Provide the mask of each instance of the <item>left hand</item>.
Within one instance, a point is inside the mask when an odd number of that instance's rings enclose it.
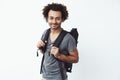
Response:
[[[56,58],[60,55],[59,52],[59,48],[54,46],[51,46],[51,52],[50,53],[54,55]]]

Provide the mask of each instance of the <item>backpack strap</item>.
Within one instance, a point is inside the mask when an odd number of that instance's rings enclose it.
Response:
[[[48,39],[50,32],[50,27],[46,32],[44,38],[42,40],[45,44],[46,45],[42,48],[43,54],[46,50],[47,43],[44,41],[48,41]]]
[[[68,32],[64,30],[62,30],[58,37],[53,44],[53,46],[59,47],[64,37]]]
[[[47,41],[49,36],[50,30],[50,28],[48,29],[47,30],[43,39],[42,38],[43,42]]]
[[[68,32],[64,30],[63,29],[53,44],[53,46],[55,46],[59,48],[60,45],[63,39]],[[56,58],[58,61],[60,69],[60,71],[62,79],[63,80],[65,79],[62,67],[61,61]]]
[[[50,33],[50,28],[49,29],[48,28],[43,39],[42,40],[45,43],[45,41],[47,41],[48,40],[49,34]],[[46,45],[44,47],[40,48],[42,51],[44,53],[46,49]],[[39,51],[39,48],[38,48],[36,53],[37,53],[37,57],[39,56],[38,50]],[[46,44],[47,44],[47,43]]]
[[[46,31],[43,41],[45,44],[45,41],[48,41],[49,34],[50,32],[50,28]],[[40,74],[42,73],[42,68],[44,60],[44,53],[42,59],[41,63]],[[46,44],[42,49],[43,53],[47,50],[46,49],[47,43]],[[37,53],[38,54],[38,50]],[[37,56],[38,56],[39,55],[37,55]]]

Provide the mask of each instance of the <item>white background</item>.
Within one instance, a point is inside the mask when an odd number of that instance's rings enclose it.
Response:
[[[73,68],[73,72],[69,74],[69,80],[120,80],[120,33],[119,29],[120,25],[120,1],[118,0],[74,0],[76,1],[70,0],[0,0],[0,80],[40,80],[40,76],[39,72],[41,56],[40,54],[40,57],[36,57],[36,45],[42,34],[42,33],[48,26],[44,19],[42,15],[42,10],[43,6],[47,5],[47,3],[55,2],[62,3],[68,7],[69,15],[69,19],[65,21],[62,25],[63,28],[69,30],[73,27],[77,27],[80,35],[79,38],[78,48],[80,57],[79,63],[75,64]]]

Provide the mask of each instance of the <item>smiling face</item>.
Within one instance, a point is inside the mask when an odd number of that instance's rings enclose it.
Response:
[[[60,11],[56,11],[50,10],[48,14],[48,18],[47,21],[51,29],[56,29],[61,28],[61,23],[63,22],[62,15]]]

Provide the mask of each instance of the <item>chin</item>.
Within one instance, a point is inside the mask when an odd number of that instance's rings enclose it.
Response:
[[[59,27],[55,26],[52,26],[52,29],[57,29]]]
[[[51,29],[56,30],[58,28],[53,28]]]

